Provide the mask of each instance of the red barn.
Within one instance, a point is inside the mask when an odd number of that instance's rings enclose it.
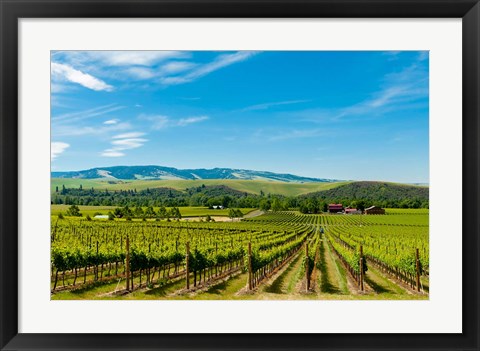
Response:
[[[328,208],[329,213],[336,213],[343,212],[343,205],[341,204],[330,204],[329,203]]]

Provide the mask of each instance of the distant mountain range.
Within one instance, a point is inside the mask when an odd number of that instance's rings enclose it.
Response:
[[[179,169],[171,167],[155,166],[150,165],[148,166],[125,166],[101,167],[78,171],[56,172],[51,172],[51,178],[58,178],[92,179],[131,180],[139,179],[144,180],[184,180],[207,179],[225,179],[278,181],[295,183],[316,182],[338,182],[338,180],[329,179],[304,177],[290,174],[282,174],[264,171],[259,171],[239,169],[222,168],[204,169]]]

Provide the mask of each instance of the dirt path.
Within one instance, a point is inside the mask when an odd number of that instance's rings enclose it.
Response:
[[[242,217],[246,219],[256,217],[264,214],[265,212],[266,211],[259,210],[255,210],[253,211],[252,211],[245,215],[246,216]]]

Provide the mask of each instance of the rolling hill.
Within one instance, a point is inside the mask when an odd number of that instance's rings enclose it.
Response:
[[[353,182],[341,184],[339,186],[303,195],[305,197],[315,197],[320,199],[331,200],[337,199],[340,200],[354,200],[359,199],[376,202],[388,201],[417,200],[421,202],[428,202],[429,198],[429,188],[426,186],[419,186],[386,182],[366,181],[356,181],[358,182]]]
[[[179,169],[171,167],[155,166],[150,165],[148,166],[122,166],[93,168],[88,170],[61,172],[52,172],[51,177],[56,178],[120,180],[178,180],[215,179],[254,180],[273,181],[299,183],[310,182],[336,182],[336,180],[304,177],[290,174],[281,174],[272,172],[225,168],[203,169]]]

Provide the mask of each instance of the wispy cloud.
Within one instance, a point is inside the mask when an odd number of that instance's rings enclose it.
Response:
[[[132,78],[134,78],[140,80],[145,80],[150,79],[156,76],[156,72],[153,69],[145,67],[141,67],[133,66],[135,67],[130,67],[123,70],[122,73]]]
[[[295,104],[305,103],[310,101],[312,100],[288,100],[286,101],[272,102],[268,103],[258,104],[246,107],[240,110],[244,112],[249,111],[262,110],[266,110],[272,107]]]
[[[119,151],[114,149],[107,149],[100,153],[101,156],[106,157],[120,157],[125,156],[125,153]]]
[[[93,63],[100,64],[106,66],[151,66],[163,61],[170,59],[183,59],[191,56],[190,52],[182,51],[61,51],[63,52],[58,52],[57,59],[61,56],[67,61],[79,66],[89,66]]]
[[[304,130],[293,130],[279,133],[274,135],[268,136],[266,136],[266,140],[273,142],[276,141],[281,141],[293,139],[300,139],[316,137],[320,136],[323,132],[319,129],[308,129]]]
[[[101,116],[107,114],[124,109],[126,106],[121,106],[114,104],[104,105],[86,110],[69,113],[64,114],[52,117],[52,122],[65,122],[69,123],[76,122],[94,117]]]
[[[142,81],[150,81],[156,84],[160,83],[166,86],[192,82],[215,71],[233,64],[247,60],[259,53],[254,51],[241,51],[233,53],[220,53],[212,61],[205,63],[192,62],[192,53],[185,51],[60,51],[53,54],[52,72],[61,77],[68,77],[69,80],[95,90],[112,91],[114,87],[98,78],[123,81],[137,80]]]
[[[428,68],[420,63],[420,58],[411,65],[397,72],[393,72],[386,75],[383,80],[382,88],[372,94],[366,99],[355,104],[348,106],[330,109],[304,111],[296,112],[297,116],[306,115],[304,119],[315,122],[334,121],[357,117],[370,117],[381,116],[388,112],[403,110],[411,108],[414,109],[419,108],[419,103],[428,98],[429,91],[428,82]]]
[[[51,161],[52,161],[65,151],[66,149],[70,147],[71,146],[67,143],[63,142],[51,142]]]
[[[171,85],[182,84],[194,81],[213,72],[236,63],[244,61],[249,59],[259,53],[255,51],[241,51],[231,54],[223,54],[219,55],[211,62],[204,64],[199,65],[194,69],[190,71],[183,75],[162,78],[161,81],[164,85]]]
[[[110,133],[124,131],[131,129],[132,125],[128,122],[121,122],[123,123],[112,124],[114,125],[90,126],[78,126],[74,124],[64,125],[59,125],[52,129],[52,132],[55,137],[76,136],[100,136],[107,135]]]
[[[51,69],[52,79],[65,80],[81,85],[89,89],[97,91],[112,91],[114,87],[97,78],[89,74],[85,73],[70,66],[66,64],[51,62]]]
[[[142,132],[130,132],[116,135],[112,137],[111,143],[112,147],[104,150],[100,155],[106,157],[121,157],[127,155],[122,151],[138,148],[143,146],[149,139],[139,138],[146,134]]]
[[[193,117],[183,118],[177,121],[176,125],[181,127],[196,123],[204,121],[209,119],[209,117],[207,116],[199,116],[197,117]]]
[[[138,119],[149,121],[151,129],[156,130],[160,130],[173,127],[185,127],[189,125],[202,122],[207,120],[210,118],[207,116],[193,116],[184,118],[176,119],[163,115],[155,115],[151,116],[147,115],[140,115]]]
[[[51,118],[52,124],[52,132],[55,137],[93,135],[102,135],[115,132],[119,132],[131,129],[132,127],[129,122],[121,122],[115,118],[104,120],[104,118],[99,119],[98,117],[110,114],[111,113],[126,108],[115,104],[108,104],[85,110],[58,115]]]
[[[150,127],[154,130],[160,130],[166,128],[170,125],[170,121],[169,117],[161,115],[156,115],[154,116],[142,116],[138,118],[143,119],[144,119],[150,122],[151,122]]]
[[[182,61],[174,61],[166,63],[162,67],[161,65],[160,72],[163,74],[174,74],[188,70],[189,70],[197,66],[197,64],[192,62]]]
[[[126,133],[113,136],[112,139],[120,139],[131,138],[135,138],[140,137],[145,135],[145,133],[141,132],[128,132],[130,133]]]
[[[148,141],[147,139],[137,138],[132,138],[128,139],[113,140],[110,144],[114,145],[117,150],[125,150],[137,148],[143,146],[144,143]]]

